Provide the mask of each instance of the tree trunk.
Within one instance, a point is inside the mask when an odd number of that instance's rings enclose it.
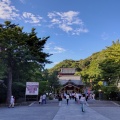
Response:
[[[12,67],[9,67],[8,70],[8,76],[7,89],[7,101],[6,101],[9,105],[10,101],[10,98],[12,94]]]

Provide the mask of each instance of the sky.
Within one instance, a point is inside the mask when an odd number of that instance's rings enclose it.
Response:
[[[52,54],[54,54],[48,58],[48,59],[53,62],[52,64],[48,64],[44,67],[47,68],[51,68],[53,67],[60,62],[67,59],[78,60],[84,59],[90,56],[94,53],[98,52],[104,49],[106,49],[107,46],[111,46],[113,41],[120,39],[120,0],[0,0],[0,23],[4,23],[4,21],[8,20],[12,22],[12,23],[19,24],[19,26],[24,27],[24,31],[29,33],[30,32],[32,28],[36,28],[37,36],[41,38],[45,37],[50,36],[50,37],[45,45],[44,52]]]

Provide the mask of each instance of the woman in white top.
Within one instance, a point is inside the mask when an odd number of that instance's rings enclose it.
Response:
[[[68,106],[69,98],[69,94],[66,95],[67,104]]]
[[[86,99],[85,94],[83,94],[80,99],[81,107],[82,108],[82,112],[86,111],[85,110]]]
[[[79,102],[79,93],[76,93],[76,100],[78,104]]]

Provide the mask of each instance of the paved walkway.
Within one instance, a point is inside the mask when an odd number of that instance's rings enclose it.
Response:
[[[43,104],[43,105],[38,104],[38,101],[32,103],[31,105],[27,106],[15,106],[15,108],[1,107],[0,108],[0,120],[120,120],[120,107],[112,102],[113,101],[101,101],[97,100],[91,101],[90,100],[88,101],[89,105],[88,108],[86,105],[85,112],[83,112],[82,113],[80,104],[76,104],[74,100],[70,100],[69,103],[69,105],[66,104],[66,100],[65,99],[62,101],[62,105],[60,108],[58,105],[58,101],[56,98],[55,100],[49,101],[47,101],[47,104]]]
[[[0,120],[53,120],[54,117],[59,109],[58,104],[57,105],[57,106],[49,103],[49,104],[44,105],[34,104],[30,106],[16,106],[13,108],[4,107],[0,107]]]
[[[69,103],[69,105],[66,104],[66,100],[63,100],[62,103],[62,105],[59,110],[55,116],[53,120],[112,120],[110,119],[107,117],[106,117],[92,109],[92,108],[86,106],[85,111],[84,113],[83,111],[82,113],[80,104],[77,104],[73,101],[75,100],[70,100]],[[120,114],[119,117],[117,116],[118,118],[114,120],[119,120],[120,118]],[[119,109],[120,111],[120,107],[116,107]],[[104,112],[104,107],[103,110]]]

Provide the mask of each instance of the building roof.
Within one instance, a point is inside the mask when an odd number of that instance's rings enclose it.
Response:
[[[76,68],[61,68],[61,72],[59,73],[70,73],[74,74],[76,70],[74,69]]]
[[[76,85],[83,85],[82,81],[78,80],[73,80],[75,81],[72,80],[70,81]],[[69,80],[61,80],[63,81],[59,81],[61,85],[65,85],[68,81]]]
[[[71,82],[77,85],[83,85],[82,81],[81,80],[80,76],[70,75],[65,75],[57,77],[59,78],[59,81],[61,85],[65,85],[66,83],[70,81]]]
[[[57,78],[59,78],[59,80],[81,80],[80,76],[70,75],[61,75]]]

